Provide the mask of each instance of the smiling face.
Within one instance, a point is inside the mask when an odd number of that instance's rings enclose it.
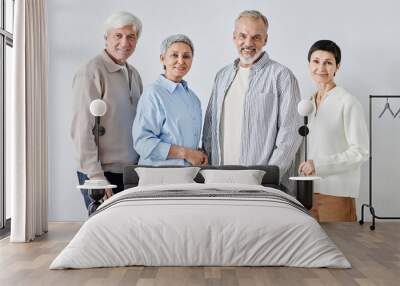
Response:
[[[106,51],[116,63],[121,64],[125,64],[127,60],[133,53],[135,49],[137,42],[137,34],[135,28],[131,25],[122,27],[109,30],[105,38],[106,40]]]
[[[335,58],[333,54],[329,52],[321,50],[316,50],[311,54],[310,58],[309,67],[310,73],[314,81],[318,84],[328,84],[333,82],[335,74],[339,70],[339,66],[336,62]]]
[[[176,82],[180,82],[184,76],[188,73],[191,67],[193,59],[193,54],[190,46],[185,43],[178,42],[172,44],[166,51],[165,53],[160,55],[160,59],[161,63],[165,66],[165,74],[166,78],[172,81]]]
[[[233,34],[233,39],[236,47],[239,54],[241,65],[245,67],[250,66],[259,58],[262,52],[262,49],[265,45],[267,41],[267,34],[266,27],[264,23],[260,18],[256,19],[249,17],[241,17],[237,22],[235,26],[235,30]]]

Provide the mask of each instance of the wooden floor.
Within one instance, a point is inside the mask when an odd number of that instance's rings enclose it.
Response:
[[[368,224],[361,226],[356,223],[324,223],[323,227],[349,260],[354,268],[348,270],[330,269],[312,269],[281,267],[132,267],[77,270],[48,270],[49,264],[73,236],[80,227],[80,223],[51,223],[47,235],[28,244],[10,244],[7,238],[0,241],[0,286],[37,285],[66,285],[70,286],[81,285],[133,285],[142,286],[165,285],[169,286],[190,285],[225,285],[229,286],[240,285],[258,286],[265,285],[366,285],[380,285],[385,286],[400,285],[400,222],[383,222],[379,221],[375,231],[369,231]]]

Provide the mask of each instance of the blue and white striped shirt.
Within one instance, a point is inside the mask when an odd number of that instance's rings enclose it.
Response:
[[[182,159],[167,159],[168,154],[171,144],[178,145],[183,147],[197,149],[200,140],[202,117],[201,104],[195,93],[188,87],[186,82],[182,80],[179,84],[167,79],[161,75],[153,84],[145,88],[138,104],[137,111],[132,130],[134,147],[138,154],[140,155],[139,164],[144,165],[189,165],[188,162]]]
[[[288,68],[270,59],[265,51],[260,59],[250,68],[248,89],[245,96],[239,164],[244,165],[277,165],[280,169],[281,178],[286,173],[293,162],[302,138],[297,134],[297,129],[302,125],[301,118],[297,112],[297,105],[300,100],[300,92],[296,78]],[[239,59],[233,63],[223,68],[217,74],[205,117],[203,133],[203,147],[209,156],[213,165],[219,165],[223,164],[221,157],[220,130],[221,114],[223,109],[224,99],[238,71]]]

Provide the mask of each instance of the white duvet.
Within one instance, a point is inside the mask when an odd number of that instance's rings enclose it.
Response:
[[[138,187],[127,190],[114,196],[101,205],[98,212],[87,220],[72,240],[51,264],[50,269],[106,267],[134,265],[157,266],[204,266],[208,265],[221,266],[281,266],[351,268],[350,263],[313,218],[298,208],[278,200],[266,200],[261,198],[231,197],[192,197],[156,198],[129,200],[120,200],[138,192],[154,191],[185,190],[204,192],[211,189],[233,191],[260,190],[279,195],[299,204],[295,199],[278,190],[261,186],[230,184],[181,184],[173,185]]]

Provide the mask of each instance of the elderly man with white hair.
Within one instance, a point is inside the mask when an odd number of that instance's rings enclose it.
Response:
[[[297,129],[301,124],[301,119],[297,113],[297,105],[300,100],[300,93],[296,78],[288,68],[271,59],[267,53],[263,51],[268,39],[268,20],[261,12],[253,10],[241,12],[235,22],[233,38],[239,57],[234,62],[223,68],[216,75],[213,89],[205,117],[203,136],[203,146],[213,165],[276,165],[280,168],[281,180],[285,186],[289,185],[288,177],[289,171],[295,172],[294,159],[301,140],[297,133]]]
[[[131,13],[125,12],[117,12],[108,17],[105,23],[105,48],[102,52],[80,68],[73,79],[73,90],[74,98],[73,117],[71,129],[71,135],[75,146],[78,168],[77,172],[79,183],[83,184],[86,179],[100,179],[117,186],[113,193],[122,192],[123,188],[122,172],[125,165],[137,163],[138,156],[133,147],[131,130],[139,98],[142,91],[142,82],[139,74],[133,66],[127,63],[128,58],[134,53],[142,28],[141,21]],[[107,113],[101,117],[101,124],[105,129],[105,133],[99,138],[99,155],[94,134],[95,118],[90,112],[89,107],[91,102],[96,99],[102,99],[107,104]],[[92,202],[86,189],[82,191],[86,208]],[[113,195],[112,189],[106,189],[106,197]]]
[[[194,48],[191,40],[185,35],[177,34],[167,38],[162,42],[160,60],[165,72],[160,75],[154,83],[145,88],[138,105],[137,115],[134,121],[132,132],[135,148],[140,156],[139,164],[146,165],[198,165],[207,164],[207,157],[203,152],[198,150],[202,124],[201,104],[195,93],[189,88],[187,83],[183,78],[189,71],[193,62]]]

